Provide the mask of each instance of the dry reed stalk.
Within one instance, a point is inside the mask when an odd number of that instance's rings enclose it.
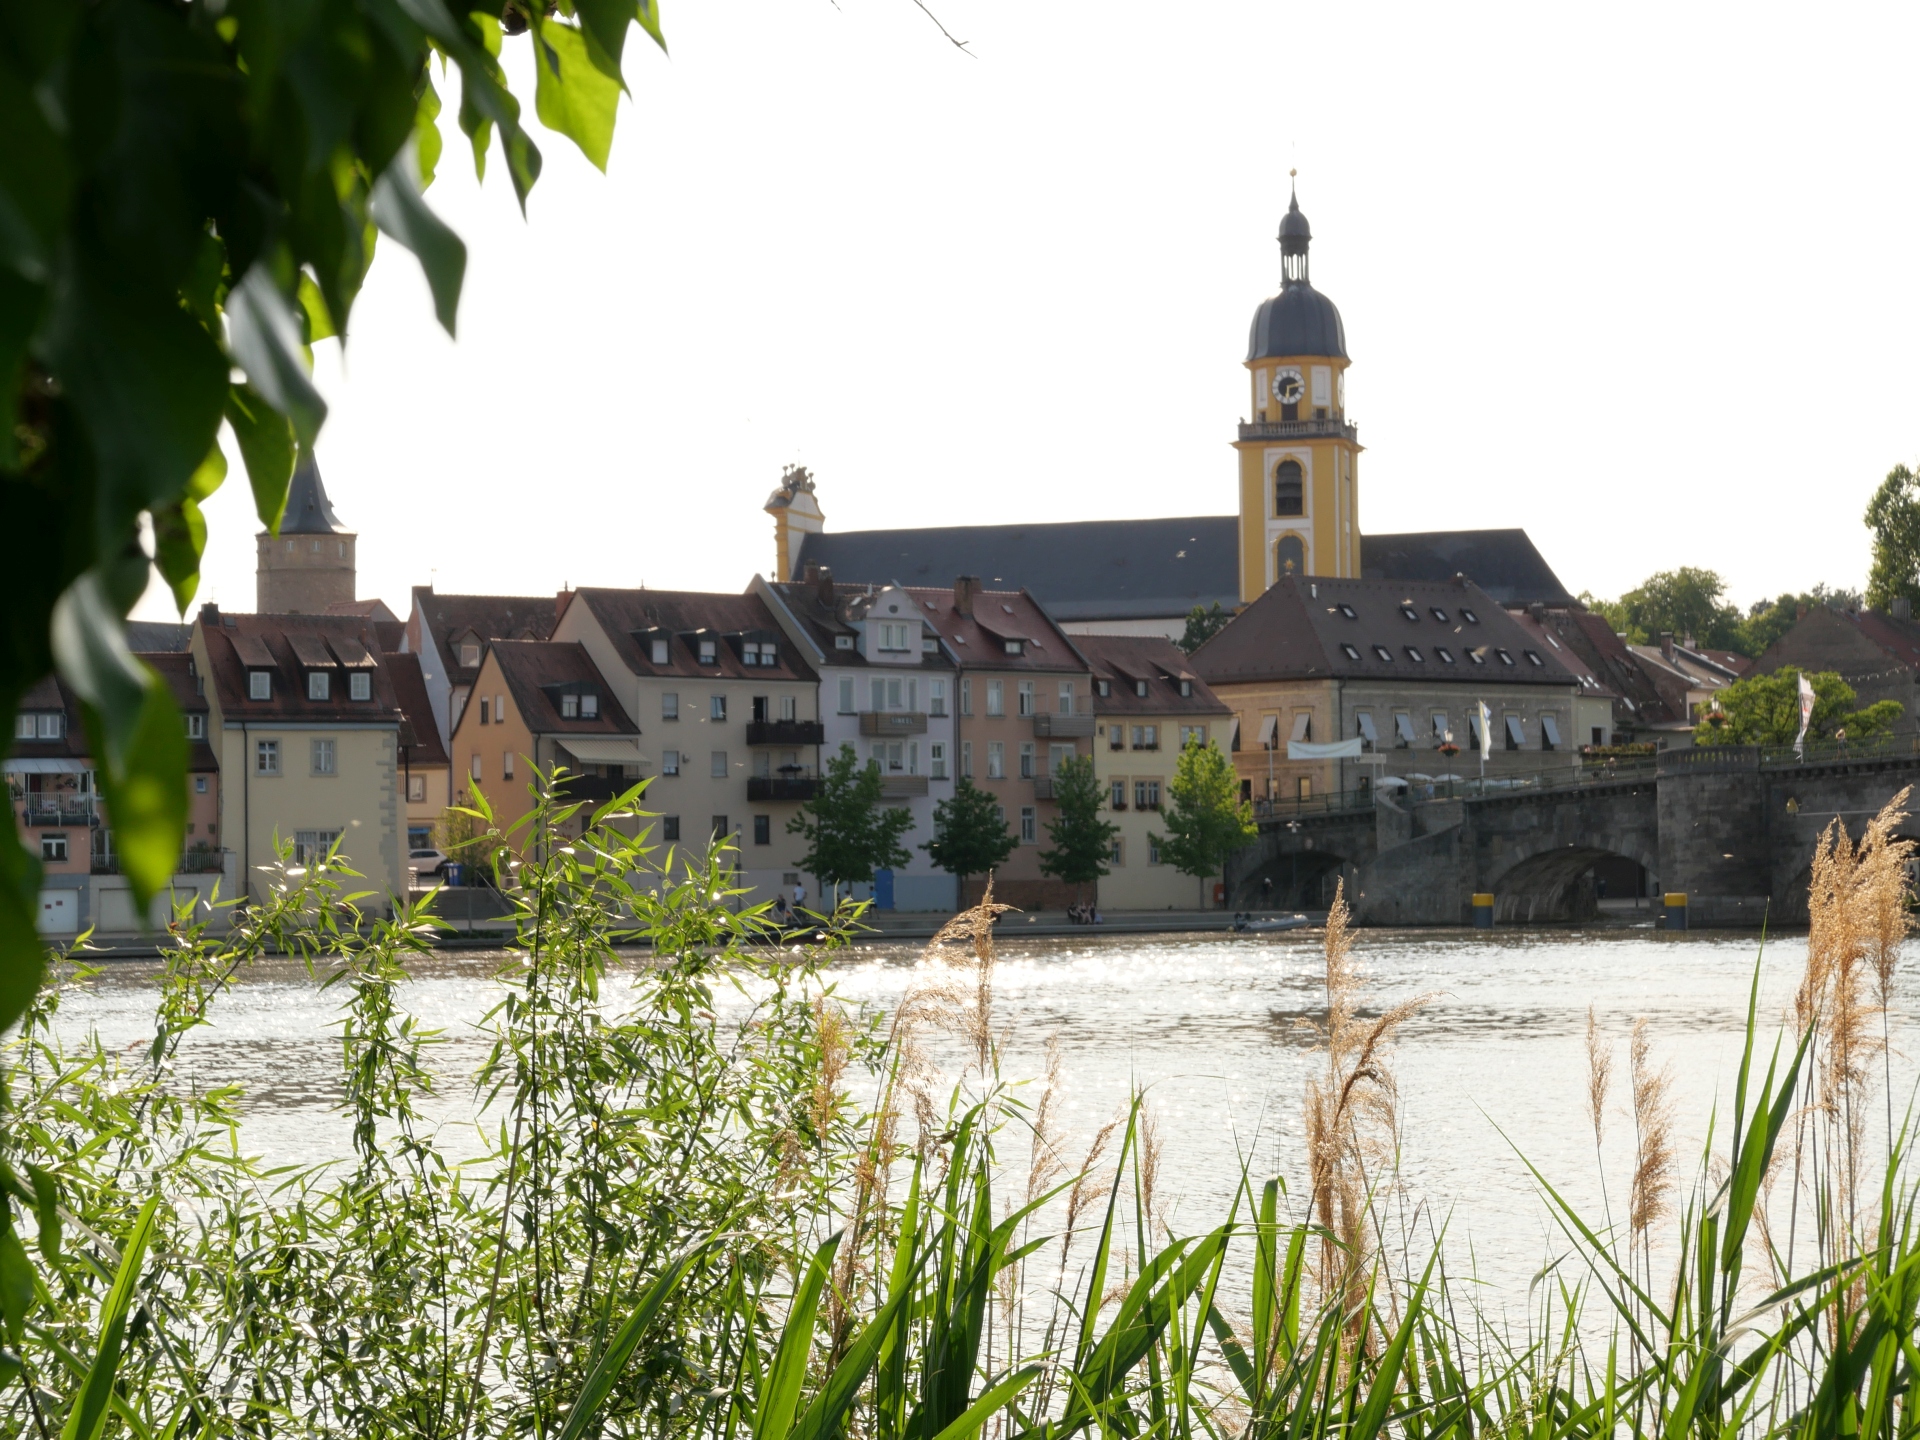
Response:
[[[1866,855],[1866,873],[1862,888],[1867,915],[1865,924],[1878,1002],[1883,1011],[1890,999],[1901,947],[1915,928],[1910,903],[1909,869],[1916,843],[1894,833],[1907,816],[1907,803],[1913,791],[1911,786],[1902,789],[1870,823],[1861,845]]]
[[[1612,1047],[1599,1028],[1594,1007],[1590,1004],[1587,1019],[1586,1042],[1588,1065],[1588,1110],[1598,1154],[1603,1138],[1605,1106],[1609,1091],[1613,1061]]]
[[[1672,1072],[1670,1064],[1655,1068],[1651,1056],[1650,1024],[1645,1016],[1634,1022],[1630,1047],[1630,1075],[1636,1138],[1636,1156],[1629,1201],[1629,1232],[1645,1246],[1650,1245],[1650,1226],[1668,1211],[1674,1179]]]
[[[1164,1144],[1157,1115],[1151,1105],[1143,1100],[1140,1107],[1139,1132],[1139,1151],[1140,1203],[1149,1227],[1166,1233],[1166,1226],[1158,1221],[1156,1201]]]
[[[1031,1204],[1056,1178],[1065,1173],[1065,1166],[1059,1157],[1059,1140],[1055,1112],[1063,1081],[1063,1059],[1060,1038],[1057,1031],[1047,1040],[1045,1080],[1040,1099],[1034,1111],[1029,1172],[1025,1199]]]

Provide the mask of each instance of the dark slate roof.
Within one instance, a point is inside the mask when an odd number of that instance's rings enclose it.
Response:
[[[434,644],[452,686],[472,686],[480,667],[459,666],[456,640],[470,630],[484,649],[491,641],[507,639],[550,639],[556,619],[556,599],[551,596],[473,595],[439,594],[430,585],[413,587],[412,597],[414,616],[429,632],[423,641]]]
[[[1258,307],[1251,327],[1248,362],[1269,358],[1314,356],[1347,359],[1342,319],[1333,301],[1303,280],[1289,285]]]
[[[805,535],[796,568],[815,562],[830,567],[835,581],[950,587],[959,575],[975,575],[991,590],[1025,589],[1058,621],[1176,616],[1217,602],[1229,610],[1238,604],[1238,519],[1230,515],[843,532]]]
[[[639,728],[629,717],[583,646],[575,642],[495,641],[490,652],[525,726],[535,734],[620,736],[639,734]],[[563,717],[557,698],[564,692],[594,694],[601,700],[595,717]]]
[[[315,461],[310,455],[302,458],[296,466],[290,483],[286,506],[279,532],[281,535],[347,533],[333,512]]]
[[[1539,603],[1560,608],[1576,603],[1522,528],[1364,535],[1361,544],[1363,578],[1444,583],[1461,573],[1503,605],[1520,606]]]
[[[1438,684],[1547,684],[1568,689],[1578,682],[1483,590],[1469,582],[1430,583],[1297,577],[1283,578],[1192,655],[1193,668],[1211,684],[1330,677]],[[1412,620],[1403,613],[1403,605],[1416,611]]]
[[[136,653],[149,654],[170,652],[179,653],[187,651],[190,645],[191,625],[187,623],[129,621],[124,625],[128,647]]]
[[[757,595],[584,587],[570,594],[569,604],[584,604],[632,674],[695,677],[812,681],[817,678],[787,639],[770,610]],[[777,663],[771,666],[745,664],[744,644],[773,644]],[[668,661],[657,666],[651,659],[651,642],[655,637],[668,640]],[[710,636],[716,640],[713,664],[700,663],[698,640]]]

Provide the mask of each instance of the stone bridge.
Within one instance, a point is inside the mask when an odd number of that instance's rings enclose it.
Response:
[[[1817,756],[1804,763],[1761,747],[1725,746],[1672,750],[1636,770],[1452,799],[1388,798],[1278,815],[1262,821],[1260,839],[1229,861],[1226,878],[1232,908],[1323,908],[1340,878],[1359,922],[1377,925],[1465,924],[1474,892],[1492,892],[1499,922],[1577,920],[1594,915],[1603,885],[1610,896],[1686,891],[1693,925],[1805,923],[1810,860],[1820,833],[1836,817],[1854,834],[1898,791],[1920,783],[1920,756],[1903,736],[1899,748],[1871,754]]]

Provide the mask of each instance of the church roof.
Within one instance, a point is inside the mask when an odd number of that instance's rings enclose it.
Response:
[[[804,536],[794,573],[810,562],[829,566],[836,581],[950,587],[957,576],[974,574],[991,590],[1027,590],[1058,622],[1179,616],[1216,602],[1231,610],[1238,602],[1238,521],[1231,515],[815,533]]]
[[[1362,535],[1361,546],[1362,574],[1365,578],[1443,583],[1462,573],[1504,606],[1522,606],[1537,602],[1556,607],[1576,603],[1522,528]]]
[[[285,511],[279,533],[283,535],[347,533],[334,514],[315,462],[311,455],[305,455],[297,463],[290,483]]]
[[[1279,357],[1318,356],[1347,359],[1343,324],[1337,308],[1329,298],[1304,281],[1287,285],[1281,293],[1262,302],[1256,311],[1250,334],[1248,361]]]

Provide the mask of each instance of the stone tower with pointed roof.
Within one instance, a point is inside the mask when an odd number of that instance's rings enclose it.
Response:
[[[278,537],[261,530],[257,536],[257,611],[263,614],[323,614],[332,605],[356,600],[355,533],[344,531],[332,509],[316,465],[310,456],[301,459],[294,472]]]

